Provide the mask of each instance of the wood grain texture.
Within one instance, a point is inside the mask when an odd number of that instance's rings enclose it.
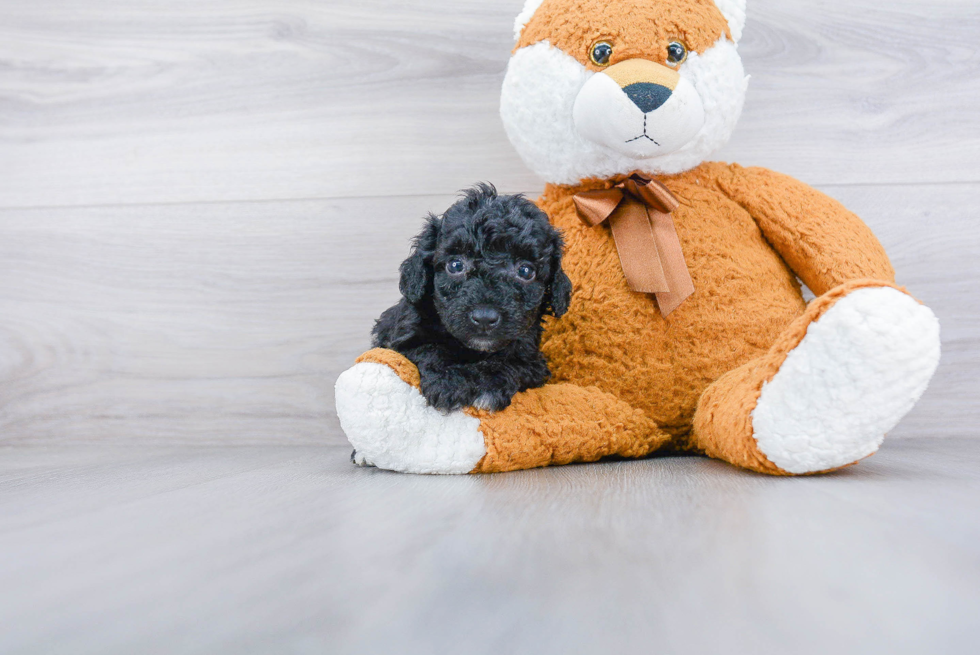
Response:
[[[409,236],[418,229],[428,208],[449,206],[452,197],[264,203],[184,205],[0,212],[0,275],[0,442],[92,441],[213,443],[321,442],[338,436],[333,409],[333,382],[355,354],[368,348],[371,321],[397,299],[396,266],[407,254]]]
[[[976,426],[980,417],[980,299],[975,290],[980,276],[980,231],[972,198],[978,185],[935,185],[930,186],[824,187],[824,191],[841,201],[869,224],[885,247],[896,269],[897,281],[936,312],[942,327],[943,355],[937,374],[922,400],[893,432],[891,437],[956,435],[980,437]]]
[[[6,0],[0,16],[0,206],[16,207],[449,193],[483,178],[511,191],[535,191],[542,185],[521,163],[507,142],[497,114],[499,88],[512,44],[511,25],[524,0],[429,0],[425,2],[264,0],[152,1],[135,4],[121,0]],[[815,184],[980,182],[980,49],[980,7],[972,0],[835,1],[750,0],[750,17],[741,49],[753,81],[744,116],[732,142],[719,158],[775,168]]]
[[[890,251],[902,283],[937,312],[943,324],[944,359],[931,389],[873,459],[830,477],[769,480],[698,457],[580,466],[488,477],[428,478],[353,468],[333,410],[333,380],[367,345],[371,321],[397,298],[396,270],[424,213],[446,208],[456,189],[486,178],[505,190],[535,193],[541,186],[508,145],[496,111],[514,17],[523,1],[261,0],[5,0],[0,7],[0,652],[10,655],[45,653],[619,653],[972,653],[977,649],[980,606],[980,305],[980,233],[974,208],[980,192],[980,8],[974,0],[752,0],[742,52],[753,79],[743,121],[721,158],[774,168],[818,185],[863,216]]]
[[[397,300],[397,265],[408,253],[409,241],[428,211],[442,212],[454,199],[448,196],[280,202],[21,210],[0,211],[0,444],[106,443],[215,445],[344,443],[333,410],[333,381],[368,345],[372,321]],[[980,303],[973,287],[980,276],[980,232],[971,206],[980,192],[980,185],[826,187],[863,217],[878,234],[893,258],[901,282],[936,311],[942,321],[945,354],[939,374],[924,399],[892,437],[978,435],[980,380]]]
[[[821,654],[914,653],[973,654],[980,633],[980,440],[893,441],[862,466],[819,478],[770,479],[697,458],[577,466],[494,476],[418,477],[354,468],[344,448],[290,447],[201,448],[0,448],[0,650],[6,655],[152,653],[505,653]]]

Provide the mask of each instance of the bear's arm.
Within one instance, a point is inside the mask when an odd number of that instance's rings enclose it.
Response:
[[[869,278],[894,283],[895,272],[882,245],[863,221],[837,201],[793,178],[762,168],[745,168],[732,164],[726,174],[719,175],[718,182],[720,189],[750,213],[767,239],[804,283],[818,296],[850,280]]]

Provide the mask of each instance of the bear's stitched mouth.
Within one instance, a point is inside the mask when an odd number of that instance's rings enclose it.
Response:
[[[644,116],[643,134],[640,135],[632,139],[626,141],[627,144],[632,143],[641,139],[646,139],[660,147],[660,144],[654,139],[647,134],[647,115]]]
[[[658,146],[661,146],[658,142],[646,134],[644,134],[631,139],[626,141],[625,143],[632,143],[641,139],[646,139]]]

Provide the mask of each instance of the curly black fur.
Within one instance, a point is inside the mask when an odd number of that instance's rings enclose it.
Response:
[[[550,225],[546,215],[523,196],[499,196],[492,185],[482,183],[469,191],[440,218],[430,214],[421,233],[415,238],[411,255],[401,266],[400,289],[404,298],[380,316],[372,332],[374,346],[396,350],[415,363],[420,370],[422,393],[432,407],[447,411],[469,406],[498,411],[508,406],[516,393],[543,385],[551,376],[540,348],[543,315],[562,316],[570,304],[571,284],[561,267],[563,244],[560,233]]]

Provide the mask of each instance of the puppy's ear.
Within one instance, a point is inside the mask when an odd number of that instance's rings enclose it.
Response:
[[[553,242],[553,253],[551,259],[551,282],[549,286],[547,299],[549,307],[549,313],[558,318],[567,313],[571,301],[572,283],[563,270],[561,266],[563,247],[563,241],[560,235],[556,232]]]
[[[432,260],[436,248],[441,221],[436,217],[430,214],[421,233],[414,238],[411,254],[401,265],[399,288],[403,296],[412,304],[417,303],[432,292],[433,276]]]

